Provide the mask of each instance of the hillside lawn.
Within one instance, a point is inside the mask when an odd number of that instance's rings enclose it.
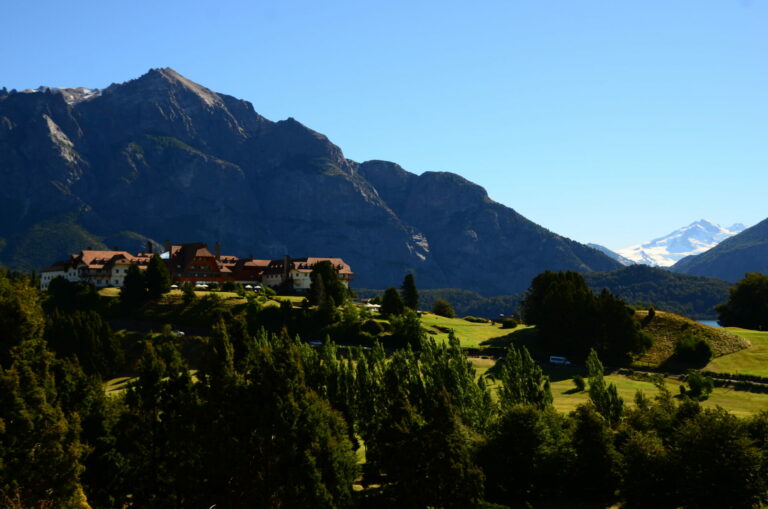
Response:
[[[716,358],[709,363],[704,369],[715,372],[744,374],[768,377],[768,331],[757,331],[737,328],[735,327],[729,327],[724,329],[747,340],[752,344],[748,348],[731,354]]]
[[[521,325],[514,329],[502,329],[500,324],[489,323],[475,323],[459,318],[447,318],[427,312],[422,312],[421,321],[429,336],[439,341],[447,340],[448,336],[447,329],[453,329],[455,334],[459,339],[463,348],[505,347],[520,335],[520,331],[533,329],[529,326]]]

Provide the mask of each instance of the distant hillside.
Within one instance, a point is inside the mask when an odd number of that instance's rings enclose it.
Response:
[[[749,341],[725,330],[706,326],[676,314],[661,312],[656,312],[655,317],[642,329],[653,338],[653,345],[637,362],[642,365],[657,367],[667,362],[674,353],[676,342],[685,335],[691,334],[695,337],[705,339],[711,346],[714,356],[717,357],[735,352],[751,346]],[[647,311],[636,311],[635,318],[641,323],[647,315]]]
[[[612,270],[620,264],[596,250],[556,234],[489,198],[484,188],[450,172],[410,173],[391,161],[352,162],[328,138],[291,118],[276,123],[259,115],[250,102],[212,91],[167,68],[151,70],[137,79],[102,89],[38,89],[0,95],[0,262],[15,268],[39,269],[80,249],[103,246],[134,251],[138,240],[221,243],[224,254],[273,258],[285,256],[335,256],[344,258],[356,272],[355,286],[382,288],[401,281],[406,272],[414,272],[421,288],[463,288],[489,296],[523,291],[535,275],[544,270]]]
[[[604,287],[630,304],[652,305],[657,309],[677,313],[694,319],[714,319],[718,316],[713,307],[726,301],[730,284],[724,281],[712,278],[673,273],[668,270],[644,265],[632,265],[618,270],[603,272],[595,272],[584,275],[587,284],[595,292],[600,292]],[[495,318],[500,314],[513,317],[517,312],[519,303],[525,296],[525,291],[514,294],[490,297],[485,297],[475,292],[458,289],[419,289],[422,310],[430,310],[435,299],[442,298],[451,302],[458,316],[476,316],[490,318]],[[361,297],[371,297],[382,294],[383,290],[355,289]]]
[[[740,279],[748,272],[759,272],[768,275],[768,218],[736,235],[725,240],[705,253],[684,258],[675,264],[672,268],[676,272],[714,277],[733,282]]]
[[[684,315],[694,319],[716,318],[715,306],[724,302],[727,298],[730,284],[724,281],[706,277],[677,274],[664,269],[651,267],[646,265],[634,265],[614,271],[585,274],[586,283],[595,291],[607,288],[630,304],[641,304],[652,305],[658,309]]]
[[[524,297],[524,293],[504,296],[485,297],[475,292],[459,289],[419,289],[420,310],[430,311],[436,299],[444,299],[451,303],[458,317],[473,316],[488,318],[496,318],[500,315],[515,316],[520,300]],[[363,289],[354,289],[360,298],[369,298],[383,294],[383,290]]]

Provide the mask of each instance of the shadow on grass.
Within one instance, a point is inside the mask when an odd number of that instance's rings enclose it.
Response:
[[[480,343],[480,347],[507,348],[511,343],[518,347],[524,346],[528,349],[532,356],[536,357],[538,352],[538,347],[537,343],[538,333],[534,327],[517,329],[506,335],[488,339]]]

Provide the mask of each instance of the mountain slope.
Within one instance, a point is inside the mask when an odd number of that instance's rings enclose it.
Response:
[[[42,89],[0,96],[0,213],[4,219],[0,225],[0,262],[36,270],[79,248],[102,246],[136,249],[141,240],[221,242],[227,253],[268,257],[291,255],[341,256],[350,263],[357,274],[356,286],[381,287],[399,283],[407,270],[415,272],[420,288],[459,287],[487,294],[507,294],[525,289],[534,275],[543,270],[611,270],[619,264],[595,250],[555,234],[527,220],[513,210],[489,199],[484,189],[454,174],[435,171],[416,176],[393,163],[373,160],[362,164],[346,159],[338,146],[291,118],[275,123],[257,114],[251,103],[211,91],[169,69],[154,69],[139,78],[98,91],[87,89]]]
[[[699,255],[684,258],[675,264],[671,269],[677,272],[715,277],[733,282],[742,278],[746,272],[760,272],[768,275],[768,218],[736,235],[725,240],[710,250]]]
[[[714,307],[726,301],[730,284],[725,281],[713,278],[674,273],[666,269],[652,267],[642,264],[638,264],[607,272],[596,272],[585,274],[585,281],[596,293],[605,288],[624,299],[628,304],[639,304],[652,305],[659,309],[683,315],[692,318],[716,318],[716,313]]]
[[[598,250],[625,266],[632,265],[638,262],[636,262],[618,254],[617,252],[613,251],[606,247],[598,244],[592,243],[587,243],[588,246]]]
[[[671,266],[679,260],[687,256],[699,254],[710,249],[723,240],[744,230],[744,225],[736,224],[728,228],[724,228],[706,219],[702,219],[687,226],[674,231],[669,234],[645,243],[617,250],[617,254],[635,262],[649,265],[666,267]]]

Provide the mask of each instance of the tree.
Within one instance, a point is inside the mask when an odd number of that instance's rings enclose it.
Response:
[[[6,369],[0,368],[0,498],[17,496],[21,507],[81,507],[82,491],[79,480],[82,469],[81,459],[86,453],[79,440],[80,424],[78,416],[70,414],[62,408],[53,373],[55,362],[52,354],[46,350],[43,340],[33,339],[24,341],[10,352],[11,362]]]
[[[0,365],[9,366],[11,362],[9,356],[11,348],[27,340],[41,338],[44,329],[45,321],[40,302],[40,295],[39,291],[28,286],[24,279],[10,279],[0,272]]]
[[[336,304],[340,306],[349,300],[349,291],[339,277],[336,267],[329,260],[325,260],[316,263],[313,267],[309,277],[311,281],[308,296],[310,303],[314,305],[320,305],[325,296],[332,298]],[[321,281],[323,286],[319,286]]]
[[[712,378],[702,375],[699,371],[691,369],[687,371],[686,381],[687,381],[689,388],[687,394],[696,399],[703,400],[707,399],[714,389],[714,382]]]
[[[70,313],[63,313],[55,309],[48,319],[45,333],[45,337],[49,347],[61,358],[72,356],[76,357],[81,368],[86,374],[97,374],[103,378],[115,373],[123,365],[124,353],[109,324],[95,311],[77,311]]]
[[[487,443],[482,447],[479,456],[480,465],[487,476],[486,487],[486,497],[488,501],[503,504],[510,507],[524,507],[539,506],[538,502],[544,500],[555,501],[566,495],[572,497],[573,493],[568,493],[568,483],[575,457],[569,442],[567,417],[550,407],[544,410],[522,404],[505,408],[489,434]],[[558,503],[551,507],[567,507],[568,503]],[[551,504],[541,504],[547,507]]]
[[[502,385],[499,392],[500,403],[504,409],[520,404],[528,404],[543,409],[552,404],[553,399],[548,377],[544,375],[540,366],[533,360],[528,351],[524,346],[519,351],[514,345],[510,345],[501,364],[500,377]]]
[[[649,344],[646,336],[642,334],[632,317],[633,310],[629,309],[622,300],[603,290],[597,297],[592,293],[581,274],[572,271],[558,272],[545,271],[535,277],[521,304],[525,322],[537,326],[541,340],[554,352],[578,359],[584,359],[592,347],[604,358],[613,363],[624,364],[631,360],[631,353],[641,353]]]
[[[437,315],[449,318],[455,318],[456,314],[451,304],[447,300],[441,299],[436,299],[433,305],[432,312]]]
[[[765,330],[768,326],[768,275],[757,273],[748,273],[730,290],[728,300],[716,308],[719,314],[718,322],[723,326],[734,326],[757,330]]]
[[[171,275],[165,262],[160,258],[159,254],[154,254],[148,264],[145,274],[145,281],[149,298],[156,299],[169,292],[171,288]]]
[[[419,305],[419,295],[415,284],[414,275],[409,273],[405,277],[401,289],[401,295],[404,306],[411,309],[414,311],[418,311]]]
[[[598,413],[604,417],[610,426],[615,427],[619,424],[624,410],[623,400],[618,394],[615,384],[610,384],[606,385],[603,373],[603,367],[594,349],[591,349],[586,362],[589,381],[589,395],[590,399]]]
[[[610,501],[614,498],[619,479],[619,456],[614,446],[613,437],[607,421],[595,409],[592,405],[580,405],[571,415],[573,426],[571,441],[576,457],[574,469],[575,484],[579,489],[579,499],[584,500],[590,500],[603,502],[602,507],[609,505],[604,503]]]
[[[386,317],[395,316],[403,314],[405,307],[403,302],[396,288],[390,287],[385,290],[380,309],[381,314]]]
[[[424,332],[421,326],[421,323],[417,314],[409,309],[406,309],[402,314],[390,316],[391,334],[384,338],[385,344],[388,348],[402,348],[409,346],[414,350],[419,350],[424,337]]]
[[[128,269],[120,293],[120,299],[122,304],[129,309],[135,308],[145,303],[150,298],[148,293],[144,276],[137,265],[131,264]]]

